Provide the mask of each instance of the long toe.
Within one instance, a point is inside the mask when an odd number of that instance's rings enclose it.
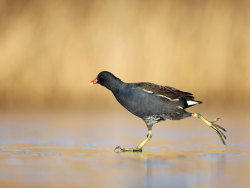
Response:
[[[214,121],[209,121],[202,116],[201,114],[195,113],[194,112],[193,117],[196,117],[200,119],[204,122],[215,131],[216,131],[216,132],[220,138],[224,145],[226,145],[225,140],[223,140],[227,138],[226,137],[224,133],[222,131],[226,132],[226,129],[225,129],[221,126],[214,123],[216,122],[220,119],[218,118]]]
[[[113,150],[117,153],[124,152],[138,152],[143,150],[136,148],[124,148],[120,146],[118,146]]]
[[[118,153],[123,152],[123,148],[120,146],[116,146],[114,150],[114,152]]]
[[[221,126],[217,124],[213,123],[212,125],[215,127],[216,127],[224,131],[225,133],[226,131],[226,129]]]
[[[224,145],[226,145],[225,140],[223,140],[227,138],[226,137],[219,129],[212,125],[211,127],[214,129],[220,138]]]

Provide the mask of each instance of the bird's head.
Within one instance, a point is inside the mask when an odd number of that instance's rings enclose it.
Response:
[[[96,84],[100,84],[100,85],[104,86],[109,89],[112,89],[112,86],[114,86],[119,82],[120,84],[121,80],[120,79],[116,77],[111,73],[107,71],[104,71],[100,72],[96,78],[90,82],[90,85]]]

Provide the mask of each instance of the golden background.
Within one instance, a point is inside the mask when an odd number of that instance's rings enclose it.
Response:
[[[250,88],[250,1],[203,0],[135,1],[116,0],[82,1],[38,1],[0,0],[0,109],[57,107],[70,108],[78,108],[99,107],[114,103],[114,99],[104,88],[89,86],[89,82],[102,70],[108,70],[124,81],[129,82],[148,81],[164,85],[172,86],[182,90],[194,93],[197,100],[202,100],[205,104],[232,105],[241,104],[246,106],[250,104],[249,96]]]
[[[19,187],[90,187],[94,188],[127,187],[197,187],[201,188],[214,187],[250,187],[249,175],[250,169],[250,107],[250,0],[122,0],[0,0],[0,187],[8,188]],[[157,124],[153,129],[153,137],[142,152],[134,152],[114,153],[114,148],[119,145],[123,147],[135,147],[146,137],[147,129],[144,122],[123,109],[108,90],[98,85],[88,86],[101,70],[108,70],[126,82],[134,82],[147,81],[170,86],[193,93],[197,100],[202,100],[203,104],[191,108],[189,112],[199,112],[210,120],[221,118],[218,124],[226,128],[227,146],[223,145],[214,131],[196,118],[190,118],[180,121],[168,121]]]

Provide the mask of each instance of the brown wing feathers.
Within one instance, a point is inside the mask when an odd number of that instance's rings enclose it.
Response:
[[[182,107],[186,108],[192,106],[196,104],[201,103],[200,101],[194,101],[194,99],[193,94],[188,92],[184,92],[172,87],[166,86],[162,86],[151,83],[145,82],[139,82],[141,83],[136,83],[136,87],[139,87],[143,89],[148,92],[151,92],[159,96],[166,98],[171,101],[175,101],[178,99],[184,103]]]

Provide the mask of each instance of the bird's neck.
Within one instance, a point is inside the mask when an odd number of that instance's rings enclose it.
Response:
[[[117,79],[111,80],[113,81],[105,85],[106,88],[110,90],[114,93],[118,91],[122,88],[125,83],[120,80],[121,79],[115,78]]]

